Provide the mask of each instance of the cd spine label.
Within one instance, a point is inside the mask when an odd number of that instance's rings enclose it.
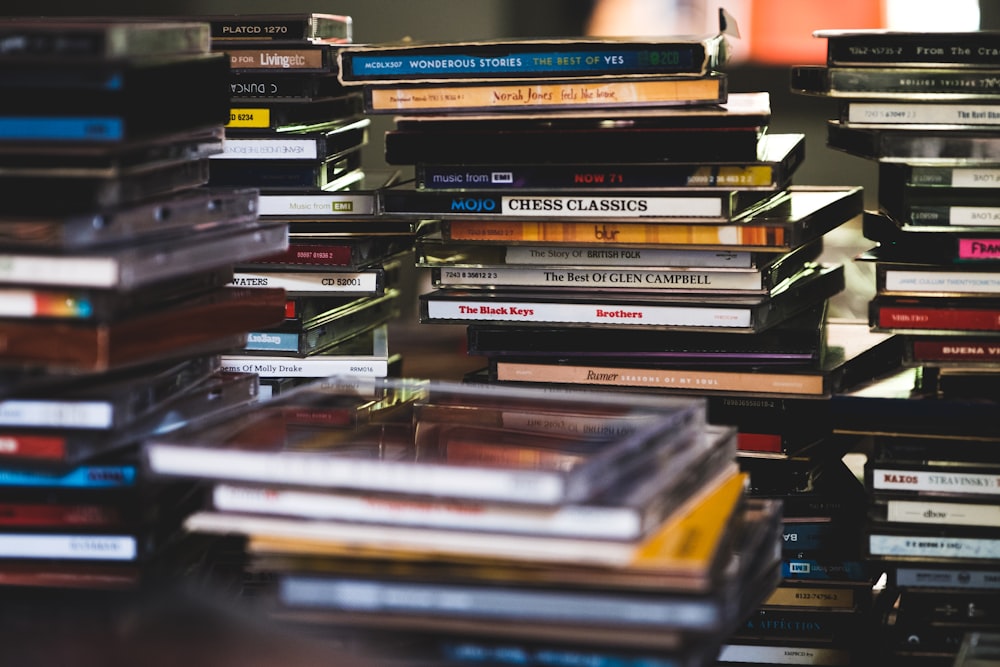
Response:
[[[307,194],[297,195],[263,194],[259,200],[259,216],[282,216],[347,215],[374,215],[376,211],[375,194],[347,194],[313,195]]]
[[[645,291],[668,290],[711,290],[762,291],[764,287],[761,274],[752,270],[742,271],[705,271],[697,270],[657,271],[645,270],[623,271],[581,268],[550,268],[546,269],[512,268],[497,266],[478,268],[433,268],[433,279],[435,284],[442,286],[486,286],[493,285],[534,287],[581,285],[600,289]]]
[[[0,425],[8,427],[39,427],[95,429],[110,429],[114,421],[112,404],[101,401],[56,401],[17,399],[0,400]]]
[[[243,349],[250,351],[277,352],[289,352],[298,353],[300,349],[300,335],[298,334],[275,332],[249,332],[247,338],[247,343]]]
[[[1000,259],[1000,238],[981,239],[979,238],[958,238],[958,255],[959,259],[975,260],[987,260]]]
[[[264,20],[260,22],[254,21],[221,20],[210,22],[212,41],[270,40],[274,39],[287,40],[305,40],[311,37],[307,26],[303,22]]]
[[[255,259],[253,264],[282,264],[320,266],[350,266],[354,260],[352,247],[348,245],[338,245],[290,243],[288,249],[280,254]]]
[[[859,561],[846,561],[835,563],[823,563],[813,560],[793,558],[782,561],[781,574],[784,579],[795,580],[823,581],[834,580],[866,581],[870,579],[870,573],[867,565]]]
[[[449,584],[442,585],[373,580],[327,579],[310,576],[287,576],[281,582],[280,598],[287,605],[361,612],[409,613],[424,613],[432,615],[451,615],[456,613],[454,600],[462,600],[462,610],[458,612],[480,617],[494,618],[502,622],[503,618],[533,619],[537,622],[552,621],[594,623],[614,623],[617,627],[651,626],[706,630],[721,622],[721,613],[710,600],[693,598],[664,599],[620,596],[613,593],[589,595],[580,590],[569,596],[546,590],[482,588]]]
[[[912,204],[905,210],[905,215],[912,224],[948,225],[963,226],[995,226],[1000,225],[1000,207],[982,206],[963,206],[959,205],[939,206]]]
[[[1000,125],[1000,111],[995,105],[979,104],[916,104],[881,102],[850,102],[841,120],[851,123],[924,124],[971,125]]]
[[[744,328],[752,326],[751,309],[672,306],[618,305],[518,302],[491,303],[477,300],[461,301],[444,301],[426,300],[426,320],[459,321],[489,321],[557,323],[562,322],[576,323],[628,325],[641,327],[658,325]]]
[[[365,90],[367,110],[372,113],[451,111],[459,109],[576,108],[621,106],[640,106],[661,104],[724,103],[726,96],[725,78],[721,74],[706,78],[682,78],[577,81],[555,81],[546,83],[530,84],[433,85],[414,85],[395,87],[372,87]]]
[[[895,182],[900,185],[920,187],[936,187],[945,188],[950,187],[980,189],[993,189],[1000,185],[1000,169],[988,167],[952,167],[936,165],[907,165],[901,167],[902,175],[895,175]]]
[[[763,452],[780,453],[785,451],[785,443],[782,434],[758,433],[740,431],[738,434],[738,450],[745,452]]]
[[[946,538],[930,535],[901,535],[872,533],[869,537],[869,551],[874,556],[932,558],[953,558],[973,560],[991,560],[1000,559],[1000,539],[970,538],[950,536]]]
[[[827,69],[829,91],[834,92],[856,92],[863,93],[882,92],[894,94],[906,93],[925,94],[931,93],[994,94],[1000,91],[1000,78],[992,71],[973,70],[965,71],[926,69],[874,68],[835,68]]]
[[[85,294],[67,291],[33,290],[10,288],[0,288],[0,317],[24,318],[45,317],[76,319],[86,319],[94,315],[95,306],[92,298]]]
[[[114,142],[122,140],[125,136],[125,122],[123,118],[98,116],[86,117],[29,117],[5,116],[0,118],[0,140],[35,141],[77,141]]]
[[[301,16],[291,17],[262,16],[256,17],[208,17],[212,42],[269,41],[301,41],[319,39],[335,42],[349,42],[353,36],[353,23],[350,17],[331,14],[306,14]]]
[[[235,273],[231,284],[240,287],[268,287],[281,288],[290,293],[309,293],[313,292],[336,293],[358,293],[375,294],[381,290],[380,272],[375,271],[363,272],[300,272]]]
[[[561,474],[500,470],[481,472],[470,467],[457,477],[452,471],[430,471],[425,475],[406,475],[384,461],[373,461],[341,459],[332,463],[316,462],[303,471],[301,463],[290,460],[284,463],[272,456],[250,452],[222,460],[211,452],[199,452],[188,447],[160,444],[148,451],[148,460],[153,471],[164,474],[203,476],[210,467],[215,474],[225,474],[226,479],[234,481],[244,480],[271,483],[292,482],[299,485],[335,487],[339,485],[348,488],[374,490],[389,488],[395,492],[410,493],[446,494],[464,498],[509,500],[517,502],[554,503],[564,499],[565,479]],[[231,363],[253,367],[246,357],[232,358]]]
[[[0,255],[0,279],[14,283],[31,283],[41,285],[75,285],[81,287],[115,287],[118,281],[118,263],[114,259],[101,257],[38,255],[21,254],[17,255]]]
[[[913,271],[886,269],[884,273],[884,289],[890,291],[929,292],[986,293],[994,294],[1000,292],[1000,272],[959,272],[937,271]]]
[[[972,33],[952,34],[947,33],[937,34],[929,32],[894,35],[831,35],[827,37],[827,62],[830,66],[855,64],[894,66],[906,64],[973,66],[990,67],[1000,65],[1000,55],[994,37]]]
[[[992,496],[1000,495],[1000,474],[982,474],[962,472],[935,472],[915,470],[901,470],[872,468],[872,488],[876,490],[887,491],[930,492],[969,495]]]
[[[320,158],[316,139],[244,139],[227,137],[223,144],[223,152],[211,156],[211,159],[294,160],[315,160]]]
[[[617,165],[612,169],[599,169],[592,165],[513,165],[498,167],[475,165],[444,165],[418,164],[417,179],[420,186],[430,190],[508,188],[512,189],[535,188],[585,188],[688,187],[754,187],[767,188],[775,186],[777,179],[776,169],[770,165],[673,165],[667,164]]]
[[[16,23],[0,28],[0,41],[5,55],[34,57],[91,58],[115,58],[183,53],[207,53],[211,47],[209,25],[191,21],[168,25],[161,24],[145,26],[135,25],[114,25],[55,30],[47,26],[40,30],[32,26],[21,26]]]
[[[0,460],[7,457],[15,458],[58,461],[65,457],[67,450],[66,438],[62,436],[44,436],[19,433],[6,433],[0,432]]]
[[[226,51],[229,55],[231,68],[236,71],[246,69],[253,70],[324,70],[327,65],[324,49],[264,49],[230,49]]]
[[[213,491],[213,502],[220,511],[259,513],[326,519],[339,519],[401,525],[433,526],[442,528],[549,534],[606,539],[637,539],[641,533],[641,523],[637,512],[623,507],[576,507],[506,509],[502,507],[471,503],[405,501],[397,498],[369,498],[340,494],[324,494],[286,490],[235,486],[220,484]]]
[[[886,504],[886,521],[942,525],[955,525],[978,526],[986,528],[1000,528],[1000,506],[992,504],[978,504],[889,500]]]
[[[760,664],[823,665],[835,666],[850,665],[853,658],[852,652],[846,649],[830,648],[825,647],[735,644],[727,644],[722,646],[718,659],[722,663]]]
[[[784,228],[753,226],[733,226],[606,222],[594,223],[554,222],[523,222],[508,220],[455,220],[445,222],[444,230],[450,240],[556,242],[607,244],[625,243],[700,246],[738,246],[760,248],[783,248],[788,242]]]
[[[230,128],[247,128],[266,129],[271,127],[271,120],[270,109],[265,107],[239,107],[230,109],[229,120],[225,127]]]
[[[471,196],[467,194],[426,192],[398,193],[387,191],[382,196],[382,211],[389,213],[421,213],[460,216],[464,215],[542,218],[556,217],[589,218],[678,218],[695,217],[720,218],[731,214],[728,193],[699,196],[678,195],[674,196],[559,196],[526,194],[520,195],[491,195]]]
[[[912,342],[912,356],[914,360],[923,361],[979,361],[996,362],[1000,361],[1000,344],[972,340],[968,341],[955,342],[931,340],[917,340]]]
[[[15,502],[0,503],[0,525],[7,529],[14,526],[35,528],[44,527],[48,528],[63,527],[101,526],[106,527],[120,525],[123,520],[122,512],[112,505],[45,503],[35,504]]]
[[[750,268],[755,264],[751,252],[733,251],[678,250],[643,248],[607,248],[524,246],[510,246],[505,249],[505,262],[510,265],[564,265],[568,262],[585,266],[599,266],[611,264],[618,266],[634,266],[638,267],[659,266],[705,268]],[[997,252],[1000,258],[1000,239]]]
[[[950,180],[944,185],[950,185],[954,187],[995,189],[1000,185],[1000,169],[982,168],[955,168],[950,170]],[[920,178],[927,171],[919,168],[913,168],[913,179],[916,185],[921,185]]]
[[[345,82],[380,81],[399,79],[469,78],[591,76],[607,75],[622,76],[641,74],[704,74],[707,65],[716,59],[703,43],[655,45],[646,46],[616,45],[588,49],[586,45],[565,44],[552,49],[526,50],[512,46],[489,47],[490,55],[477,55],[474,48],[463,53],[460,46],[446,51],[390,50],[384,53],[346,50],[341,54],[342,76]]]
[[[0,470],[0,487],[63,488],[121,488],[134,486],[136,479],[136,470],[134,466],[82,466],[61,474],[54,474],[12,469]]]
[[[130,536],[98,535],[22,534],[6,533],[0,536],[0,557],[11,558],[62,558],[70,560],[136,561],[137,553],[136,539]]]
[[[587,385],[677,388],[689,390],[716,391],[732,391],[820,395],[825,389],[822,377],[806,375],[747,373],[716,371],[691,371],[676,369],[639,368],[558,364],[536,364],[499,361],[495,364],[497,379],[501,381],[581,384]]]
[[[1000,590],[1000,571],[993,571],[974,569],[926,569],[902,566],[895,569],[895,582],[897,586],[904,588],[948,588],[994,590]]]
[[[367,359],[335,358],[324,359],[315,357],[302,359],[292,358],[262,358],[258,359],[248,355],[223,355],[222,360],[222,370],[233,372],[254,373],[263,378],[288,377],[307,378],[319,378],[334,375],[345,375],[367,377],[387,377],[389,360]]]
[[[979,331],[1000,331],[1000,311],[984,309],[950,309],[923,307],[900,307],[880,306],[876,303],[875,312],[878,327],[924,330],[935,329],[965,329]]]
[[[774,605],[798,607],[818,607],[852,609],[856,603],[854,589],[848,588],[793,586],[780,586],[765,600],[764,605]]]

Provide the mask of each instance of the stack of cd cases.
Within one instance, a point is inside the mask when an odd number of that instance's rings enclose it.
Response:
[[[351,17],[327,14],[265,15],[205,16],[212,30],[211,51],[228,56],[231,73],[227,88],[230,105],[224,150],[213,157],[211,184],[260,188],[266,205],[268,195],[285,190],[312,192],[337,190],[360,179],[360,148],[366,143],[369,120],[362,115],[361,96],[344,91],[335,74],[336,45],[351,42],[352,26]]]
[[[385,136],[386,161],[415,168],[415,181],[385,188],[379,194],[382,213],[440,219],[441,232],[418,240],[418,265],[430,269],[434,291],[420,297],[422,322],[504,328],[510,333],[507,350],[525,349],[536,333],[582,340],[613,330],[621,334],[618,351],[632,348],[628,337],[655,331],[760,334],[820,304],[844,287],[841,267],[817,263],[823,235],[859,212],[860,193],[855,189],[792,189],[790,180],[804,156],[804,136],[767,133],[771,111],[768,93],[728,94],[723,86],[716,99],[651,100],[601,92],[600,84],[566,63],[588,63],[603,76],[637,83],[652,75],[678,83],[725,81],[724,59],[703,56],[714,47],[721,54],[731,19],[722,12],[719,35],[704,39],[665,39],[663,43],[598,42],[558,43],[515,42],[344,48],[341,55],[344,83],[363,84],[367,101],[390,89],[399,99],[395,128]],[[494,98],[503,98],[507,86],[520,86],[523,103],[483,108],[464,106],[459,98],[470,87],[492,88]],[[448,110],[419,105],[424,86],[454,86],[456,101]],[[476,72],[441,70],[441,63],[478,63]],[[421,73],[393,72],[392,61],[420,67]],[[544,92],[548,84],[567,88],[562,97]],[[653,75],[650,70],[654,51],[661,69]],[[356,74],[363,65],[371,68],[363,78]],[[370,103],[373,114],[386,111]]]
[[[240,535],[247,556],[243,590],[272,619],[313,635],[347,639],[346,648],[391,664],[449,664],[464,651],[560,656],[559,663],[711,664],[721,641],[773,587],[777,577],[780,503],[746,498],[746,477],[734,462],[735,430],[705,424],[705,405],[700,399],[418,380],[345,377],[318,381],[194,429],[154,436],[144,443],[144,460],[152,472],[167,479],[194,477],[210,481],[212,506],[189,516],[184,526],[196,536]]]
[[[209,156],[221,150],[228,101],[225,91],[229,68],[226,57],[210,53],[208,26],[198,22],[71,19],[7,19],[0,24],[0,264],[0,505],[0,579],[7,586],[134,587],[160,558],[191,489],[147,482],[136,463],[139,440],[256,399],[257,376],[222,372],[220,353],[244,344],[248,331],[282,320],[285,296],[281,290],[255,291],[230,287],[234,263],[277,252],[287,246],[287,225],[258,220],[255,189],[207,188]]]
[[[482,332],[493,339],[476,352],[489,357],[491,380],[510,380],[505,363],[539,345],[547,347],[546,362],[578,362],[589,352],[594,374],[582,373],[580,383],[614,385],[593,378],[636,376],[597,368],[618,362],[638,368],[643,362],[626,354],[670,347],[670,337],[706,333],[745,347],[749,339],[817,308],[843,288],[842,267],[818,263],[823,234],[861,212],[858,189],[793,188],[790,180],[805,154],[802,134],[767,134],[771,111],[768,93],[720,94],[718,99],[643,100],[598,92],[602,83],[563,65],[577,61],[634,83],[652,75],[678,82],[725,81],[724,59],[702,57],[714,47],[723,54],[729,18],[723,12],[719,35],[704,39],[665,38],[663,43],[598,42],[558,43],[515,42],[344,48],[340,75],[351,85],[362,84],[367,99],[399,86],[400,114],[385,138],[386,161],[415,168],[415,180],[380,190],[381,213],[440,220],[440,231],[417,240],[417,265],[430,270],[433,291],[419,296],[422,323],[469,325],[470,340]],[[458,97],[470,87],[492,87],[499,98],[506,86],[519,85],[526,100],[519,106],[502,105],[484,110],[456,103],[448,112],[407,102],[431,85],[456,87]],[[555,368],[517,381],[573,382],[563,368]],[[476,73],[441,71],[440,64],[459,62],[482,69]],[[421,74],[392,73],[391,61],[423,67]],[[556,102],[537,91],[550,84],[568,89]],[[656,51],[662,71],[644,71]],[[371,67],[364,77],[355,76],[361,66]]]
[[[232,70],[225,147],[211,162],[210,184],[260,189],[260,219],[288,223],[290,243],[286,250],[237,265],[232,284],[249,288],[285,288],[288,297],[285,321],[275,327],[252,331],[244,349],[223,357],[224,368],[259,374],[264,394],[272,395],[312,379],[341,373],[385,378],[399,363],[388,354],[388,323],[400,313],[400,274],[405,264],[412,265],[411,250],[418,225],[408,220],[377,219],[374,189],[394,179],[394,173],[364,171],[361,151],[368,142],[370,120],[364,113],[361,93],[344,87],[337,76],[337,51],[352,41],[352,23],[349,15],[288,13],[206,17],[212,28],[212,51],[227,53]]]
[[[839,390],[898,366],[902,348],[892,335],[871,333],[866,323],[827,320],[827,300],[844,289],[842,266],[821,261],[824,235],[862,213],[861,188],[807,187],[791,183],[804,157],[804,135],[770,133],[770,96],[765,92],[727,93],[721,99],[654,102],[607,92],[568,68],[592,63],[642,64],[641,45],[602,44],[619,58],[595,56],[587,43],[545,45],[537,44],[470,44],[344,49],[341,77],[364,78],[370,111],[378,114],[387,94],[398,99],[395,129],[386,135],[386,159],[392,164],[413,165],[416,180],[380,191],[383,212],[440,218],[441,232],[417,239],[417,266],[429,270],[433,291],[420,296],[421,320],[428,324],[467,325],[468,353],[485,358],[488,367],[468,380],[496,384],[687,394],[708,398],[710,420],[738,427],[737,458],[753,495],[781,498],[796,509],[784,526],[783,589],[730,639],[722,658],[726,663],[778,661],[800,649],[849,657],[866,619],[869,575],[861,571],[859,521],[864,504],[824,505],[823,499],[858,497],[859,482],[844,476],[840,459],[852,440],[833,436],[828,418],[830,397]],[[726,76],[712,60],[695,59],[699,65],[674,76],[685,81]],[[494,99],[521,101],[484,108],[464,102],[480,88],[492,88]],[[814,571],[851,567],[850,575],[822,582],[799,574],[812,562]],[[671,52],[690,55],[706,46],[679,41]],[[388,74],[393,59],[423,71]],[[430,103],[436,95],[456,102],[448,109]],[[440,71],[461,65],[479,72]],[[659,63],[686,62],[682,54]]]
[[[490,381],[729,393],[745,390],[828,394],[836,382],[821,359],[826,300],[844,288],[842,266],[819,262],[823,235],[861,213],[861,189],[793,187],[792,177],[804,158],[804,135],[767,133],[772,111],[767,92],[730,94],[723,88],[717,99],[650,100],[601,88],[609,79],[638,83],[651,76],[681,84],[727,81],[723,68],[731,20],[723,11],[718,34],[702,39],[541,41],[345,47],[340,53],[341,77],[347,85],[361,85],[372,113],[387,112],[373,100],[396,95],[395,126],[385,137],[386,161],[414,168],[414,180],[380,190],[381,213],[440,220],[440,231],[417,239],[417,266],[429,270],[433,290],[419,296],[420,320],[427,324],[467,325],[470,353],[488,359],[484,378]],[[493,98],[521,97],[522,103],[481,107],[463,102],[476,89],[493,89]],[[446,108],[420,102],[436,94],[455,102]],[[804,390],[802,370],[819,382]],[[769,367],[777,373],[768,379],[751,371]]]
[[[827,66],[800,67],[793,72],[793,87],[799,92],[836,100],[839,116],[828,123],[828,146],[878,163],[878,208],[864,213],[863,235],[878,244],[858,258],[874,267],[876,293],[868,313],[873,330],[896,334],[904,340],[904,368],[834,400],[837,430],[870,436],[873,443],[865,472],[870,511],[865,544],[868,557],[888,574],[881,647],[890,661],[951,665],[966,633],[995,627],[1000,617],[996,603],[997,572],[1000,561],[1000,522],[997,518],[997,430],[993,428],[1000,385],[1000,253],[1000,209],[997,198],[1000,179],[1000,96],[996,84],[1000,71],[995,32],[925,33],[829,30],[815,33],[827,41]]]

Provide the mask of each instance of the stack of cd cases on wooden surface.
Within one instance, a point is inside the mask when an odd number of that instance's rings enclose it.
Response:
[[[735,430],[709,426],[701,399],[429,381],[346,377],[312,382],[239,413],[146,440],[143,459],[153,474],[169,479],[200,478],[212,482],[211,506],[190,516],[184,525],[195,535],[240,535],[245,539],[247,595],[275,620],[333,638],[343,632],[349,646],[405,664],[450,663],[464,651],[503,652],[505,646],[531,654],[555,653],[568,659],[679,660],[684,664],[711,664],[723,639],[774,589],[779,567],[780,504],[748,498],[745,477],[735,463]]]
[[[192,488],[149,482],[138,467],[137,444],[143,438],[255,400],[257,376],[222,372],[220,354],[244,344],[248,331],[280,321],[285,308],[282,290],[254,291],[230,287],[233,263],[280,251],[287,245],[287,225],[258,220],[256,190],[207,187],[209,156],[221,150],[228,101],[225,92],[229,69],[226,57],[210,53],[208,27],[201,22],[70,19],[6,19],[0,22],[0,305],[0,524],[0,585],[80,588],[137,587],[170,543]]]
[[[874,266],[876,295],[870,304],[869,323],[875,331],[898,334],[904,341],[904,366],[872,384],[834,399],[836,429],[872,438],[865,479],[870,500],[866,555],[889,575],[884,601],[882,650],[890,661],[950,666],[967,632],[997,627],[997,568],[1000,563],[1000,523],[997,519],[997,434],[994,424],[1000,375],[1000,261],[1000,210],[997,198],[1000,167],[1000,92],[996,87],[1000,66],[995,32],[921,33],[874,31],[818,31],[828,44],[827,66],[795,68],[792,85],[798,92],[835,99],[839,116],[828,123],[828,146],[878,163],[878,208],[864,213],[863,235],[878,244],[857,258]]]
[[[255,14],[207,17],[212,27],[212,51],[227,53],[232,68],[229,117],[224,151],[212,157],[210,184],[260,189],[260,218],[285,222],[289,225],[289,247],[282,252],[237,265],[232,284],[252,288],[284,288],[288,296],[286,320],[278,326],[251,332],[245,349],[223,357],[224,368],[259,374],[264,394],[272,395],[312,379],[341,373],[382,377],[399,372],[400,358],[389,353],[387,327],[400,313],[402,269],[413,264],[411,253],[420,222],[378,216],[374,190],[395,180],[395,172],[364,170],[361,151],[368,144],[370,119],[364,114],[362,93],[343,86],[338,78],[337,53],[352,41],[353,24],[349,16],[317,14]]]

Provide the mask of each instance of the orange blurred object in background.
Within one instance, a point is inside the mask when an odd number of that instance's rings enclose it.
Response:
[[[789,2],[785,0],[752,0],[749,27],[749,60],[763,64],[826,64],[827,41],[811,36],[818,27],[835,27],[839,29],[863,29],[884,27],[885,16],[883,3],[876,0],[834,0],[830,2]]]

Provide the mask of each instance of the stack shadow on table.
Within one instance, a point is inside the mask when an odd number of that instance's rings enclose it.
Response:
[[[228,62],[209,51],[208,27],[198,23],[67,18],[58,20],[6,19],[0,22],[0,201],[0,441],[0,501],[3,507],[0,540],[0,584],[72,588],[131,588],[140,585],[171,541],[191,493],[190,485],[149,483],[137,465],[137,443],[143,438],[256,399],[257,376],[221,372],[220,354],[245,343],[247,331],[282,320],[284,291],[229,288],[234,263],[279,251],[287,245],[286,225],[258,221],[256,190],[206,187],[209,156],[221,150],[227,107]]]

